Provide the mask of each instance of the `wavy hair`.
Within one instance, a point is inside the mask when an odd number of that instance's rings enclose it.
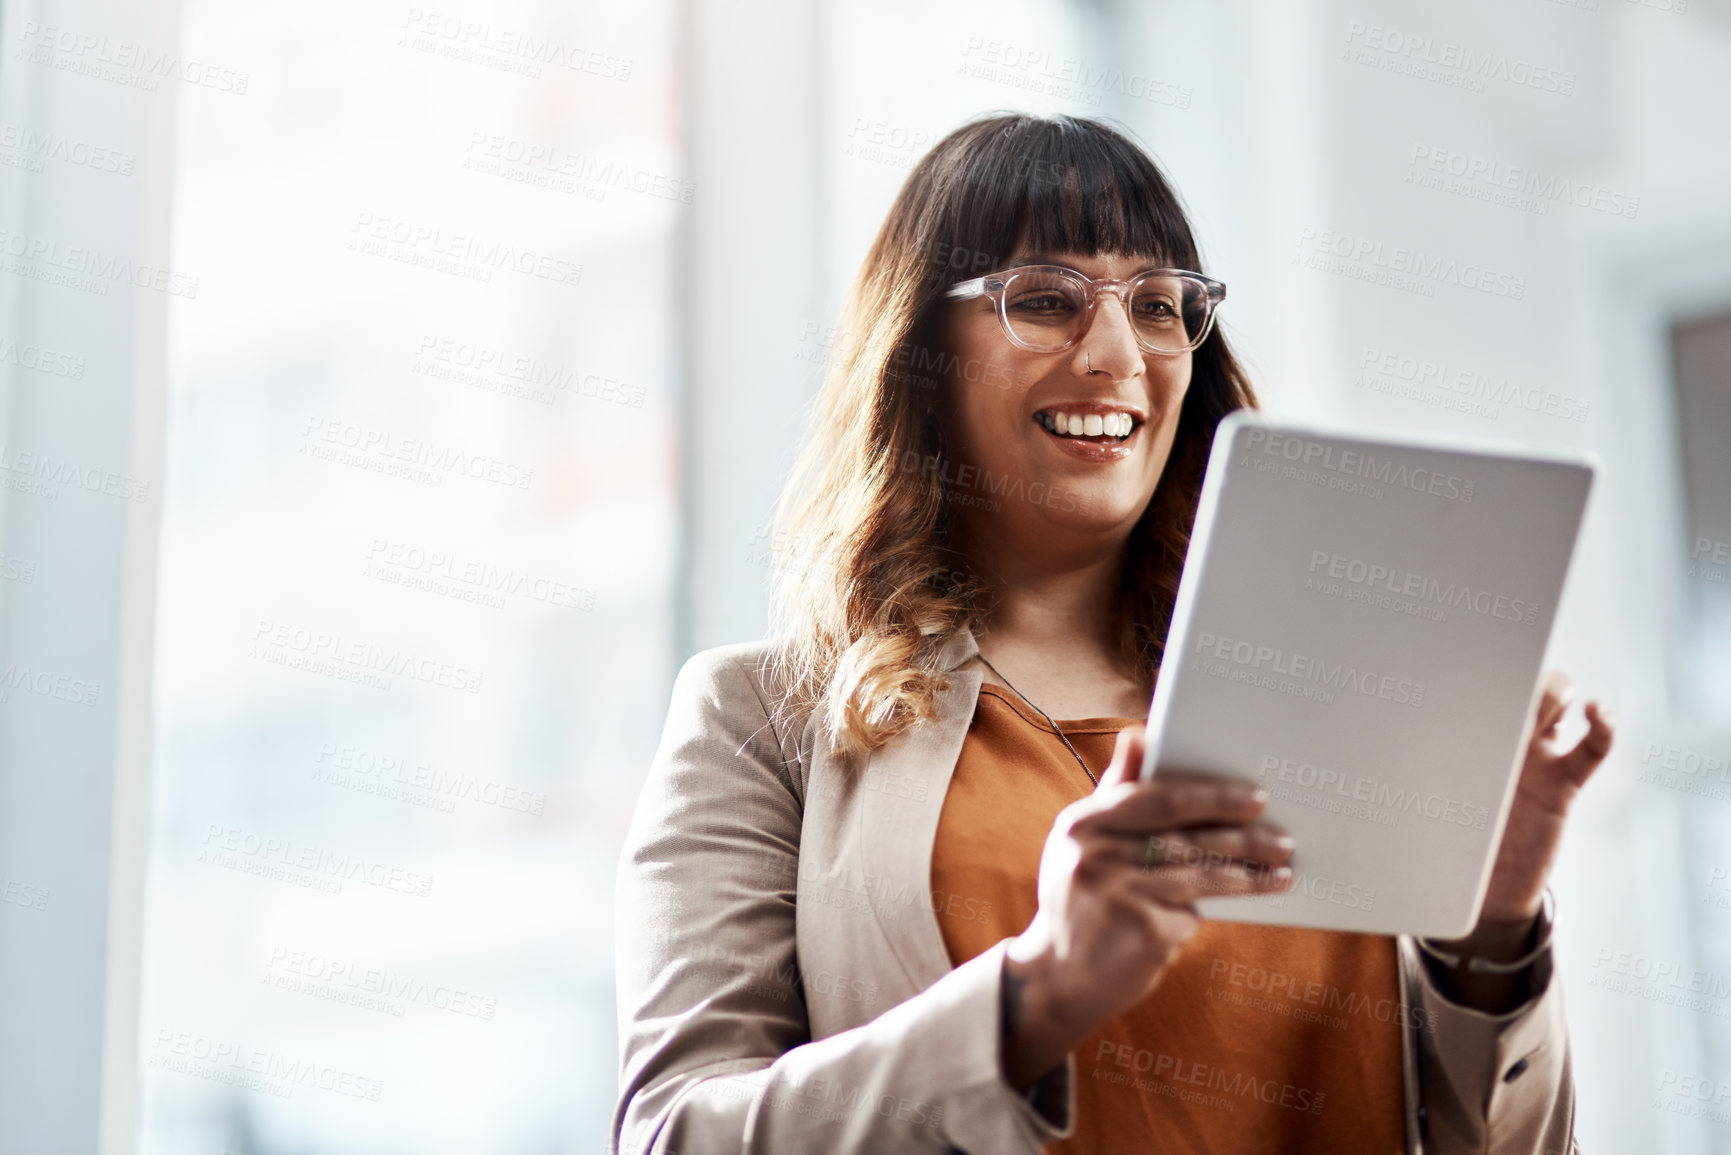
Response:
[[[909,173],[851,286],[806,440],[773,516],[772,606],[777,643],[770,658],[779,721],[817,709],[831,749],[846,757],[868,753],[934,712],[934,696],[949,684],[937,660],[946,641],[979,621],[990,596],[953,551],[948,530],[952,508],[943,456],[938,390],[957,385],[956,359],[943,349],[940,294],[950,283],[1000,268],[1019,240],[1041,252],[1120,253],[1203,272],[1191,228],[1174,192],[1150,156],[1121,132],[1096,120],[1014,114],[974,120],[942,139]],[[1165,471],[1129,540],[1119,606],[1121,652],[1147,680],[1157,677],[1214,430],[1224,415],[1258,402],[1218,323],[1193,354],[1192,376]]]

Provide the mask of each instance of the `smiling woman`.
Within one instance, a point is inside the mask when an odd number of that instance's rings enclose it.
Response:
[[[620,865],[618,982],[623,1060],[614,1138],[623,1152],[1142,1151],[1562,1152],[1572,1149],[1573,1087],[1543,887],[1569,801],[1609,748],[1609,722],[1589,704],[1589,731],[1571,751],[1553,748],[1568,691],[1560,683],[1541,700],[1521,785],[1478,928],[1456,943],[1200,921],[1201,896],[1277,894],[1292,885],[1293,838],[1263,819],[1264,792],[1171,769],[1138,783],[1142,733],[1215,427],[1256,400],[1213,318],[1226,287],[1206,277],[1177,197],[1149,158],[1120,132],[1090,120],[1004,116],[969,124],[937,144],[912,172],[860,270],[845,317],[846,354],[824,385],[808,444],[778,512],[779,549],[777,638],[700,653],[685,666]]]
[[[829,736],[847,751],[873,750],[930,712],[934,656],[954,627],[977,615],[985,583],[953,583],[948,574],[971,571],[952,541],[956,511],[985,508],[1016,539],[1091,549],[1092,535],[1114,525],[1133,532],[1123,554],[1132,571],[1113,592],[1120,655],[1147,686],[1158,663],[1214,428],[1227,413],[1255,404],[1254,394],[1212,317],[1224,287],[1201,276],[1198,249],[1174,192],[1145,153],[1121,135],[1084,121],[1002,116],[964,126],[927,155],[911,174],[863,264],[842,323],[850,337],[819,402],[813,434],[779,509],[778,538],[854,581],[817,585],[779,568],[777,596],[786,644],[776,652],[785,713],[807,710],[822,697]],[[1127,412],[1136,430],[1119,446],[1061,441],[1037,430],[1039,419],[1082,418]],[[1176,307],[1188,327],[1184,339],[1137,337],[1136,309],[1147,319]],[[1063,499],[986,503],[953,500],[1018,487]],[[1114,291],[1103,311],[1089,278],[1133,276],[1166,270]],[[892,370],[909,362],[942,364],[942,376],[910,378]],[[1063,365],[1082,372],[1081,385],[1048,379]],[[900,462],[951,462],[910,476]],[[977,446],[955,442],[976,427],[984,436]],[[985,269],[1006,274],[951,282]],[[1105,473],[1087,463],[1123,460]],[[1148,499],[1171,459],[1169,479]],[[1148,353],[1154,339],[1174,353]]]

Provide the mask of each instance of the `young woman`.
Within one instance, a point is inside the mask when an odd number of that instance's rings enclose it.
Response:
[[[1206,278],[1178,200],[1150,159],[1121,134],[1090,120],[1004,116],[971,123],[940,142],[909,176],[860,271],[806,452],[778,511],[778,637],[697,654],[679,674],[664,735],[622,857],[617,909],[622,1078],[613,1136],[620,1152],[1142,1152],[1566,1153],[1573,1149],[1573,1092],[1561,991],[1552,970],[1546,881],[1571,800],[1610,748],[1610,718],[1589,702],[1585,737],[1563,750],[1555,731],[1572,695],[1565,676],[1550,675],[1479,924],[1464,940],[1443,942],[1198,921],[1198,897],[1285,890],[1294,841],[1264,819],[1260,792],[1176,772],[1138,783],[1142,731],[1215,424],[1256,400],[1212,316],[1225,287]]]

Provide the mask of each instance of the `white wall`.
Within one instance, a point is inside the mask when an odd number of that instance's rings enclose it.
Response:
[[[9,1150],[129,1152],[134,1149],[137,1107],[140,916],[147,831],[157,522],[161,493],[165,316],[170,298],[189,289],[169,258],[168,201],[180,76],[109,63],[122,44],[172,54],[178,41],[178,3],[11,4],[4,9],[0,71],[0,223],[5,265],[0,271],[0,580],[0,931],[0,982],[9,993],[0,1023],[0,1126]]]

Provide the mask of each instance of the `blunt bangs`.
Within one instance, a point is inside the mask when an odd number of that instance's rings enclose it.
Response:
[[[1132,141],[1105,126],[1068,117],[996,117],[959,130],[967,139],[949,155],[933,181],[939,190],[927,237],[928,258],[940,275],[932,280],[963,279],[1004,267],[1016,252],[1123,253],[1202,273],[1195,243],[1178,198],[1149,157]]]

